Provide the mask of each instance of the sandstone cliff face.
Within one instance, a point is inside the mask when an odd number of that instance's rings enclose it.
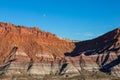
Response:
[[[54,71],[56,74],[58,69],[59,70],[60,65],[64,58],[64,53],[69,52],[71,52],[75,46],[74,43],[66,41],[66,40],[59,39],[55,34],[51,34],[50,32],[45,32],[41,30],[40,30],[36,27],[32,28],[28,28],[23,26],[17,26],[12,24],[6,23],[0,23],[0,58],[1,74],[6,71],[5,70],[9,71],[5,74],[12,74],[10,75],[19,74],[24,74],[22,73],[31,74],[49,74],[54,70]],[[55,68],[53,69],[53,66],[55,66]],[[9,66],[7,65],[8,63],[9,65]]]
[[[57,56],[58,54],[61,57],[63,57],[63,55],[65,52],[69,52],[74,48],[74,44],[70,42],[68,42],[64,40],[59,39],[57,36],[48,32],[45,32],[40,30],[36,27],[32,28],[29,28],[21,26],[16,26],[12,24],[4,23],[0,23],[0,48],[1,54],[3,54],[7,53],[3,51],[8,51],[12,49],[15,45],[16,46],[19,48],[18,51],[24,52],[31,57],[39,55],[39,53],[42,54],[42,53],[47,54],[53,54]]]
[[[84,71],[88,72],[95,71],[101,71],[105,73],[114,75],[119,76],[119,72],[120,66],[119,68],[120,52],[120,30],[119,28],[109,32],[97,38],[90,40],[85,41],[77,42],[74,43],[63,39],[58,38],[57,36],[48,32],[43,32],[45,31],[40,30],[36,27],[32,28],[28,28],[23,26],[17,26],[12,24],[4,23],[0,23],[0,76],[7,75],[7,76],[22,75],[27,75],[25,74],[33,75],[37,75],[42,76],[46,74],[63,75],[69,75],[71,76],[80,74]]]

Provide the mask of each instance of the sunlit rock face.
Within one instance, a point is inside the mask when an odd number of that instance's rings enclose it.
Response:
[[[49,32],[46,32],[38,29],[37,27],[29,28],[22,26],[17,26],[13,24],[6,23],[2,23],[1,21],[0,26],[0,61],[1,71],[1,75],[3,74],[2,72],[7,75],[22,74],[42,75],[54,73],[54,74],[58,74],[59,73],[59,69],[64,61],[64,53],[69,52],[71,52],[75,46],[73,42],[69,40],[62,39],[56,36],[56,35]],[[17,51],[11,50],[15,48],[16,47],[17,49],[16,50]],[[7,69],[7,74],[6,72]],[[15,52],[11,52],[13,51]],[[12,56],[11,54],[12,53]]]
[[[54,34],[40,30],[36,27],[32,28],[28,28],[23,26],[17,26],[13,24],[5,23],[0,23],[0,75],[3,76],[25,75],[29,75],[36,76],[36,75],[43,76],[47,74],[50,75],[58,75],[65,76],[63,75],[71,76],[78,75],[82,73],[82,71],[88,72],[99,71],[109,74],[119,76],[119,69],[120,69],[119,64],[120,56],[119,58],[120,52],[120,39],[119,37],[120,33],[120,29],[116,29],[105,34],[97,38],[90,40],[78,42],[74,42],[72,41],[59,38]]]

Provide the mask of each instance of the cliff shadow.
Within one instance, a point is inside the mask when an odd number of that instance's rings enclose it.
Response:
[[[119,54],[118,58],[105,65],[100,68],[100,71],[108,74],[111,74],[112,68],[118,65],[119,63],[120,65],[120,56]]]
[[[110,42],[112,43],[107,43],[103,45],[102,44],[98,45],[94,45],[92,42],[90,43],[89,44],[90,40],[86,41],[80,42],[75,43],[75,47],[71,53],[64,53],[65,56],[76,57],[76,56],[80,56],[82,53],[83,51],[84,53],[84,55],[87,56],[96,55],[103,54],[102,58],[99,56],[98,56],[96,60],[96,64],[97,64],[97,60],[98,58],[98,62],[100,60],[103,62],[100,62],[100,66],[98,67],[100,67],[99,71],[109,74],[111,74],[113,68],[119,64],[120,62],[120,56],[116,57],[118,58],[114,60],[108,63],[107,63],[110,56],[110,52],[115,52],[116,53],[119,49],[120,51],[120,48],[112,48],[110,49],[111,46],[115,44],[116,44],[116,40],[112,41]],[[94,46],[90,48],[90,45],[92,45]]]
[[[69,53],[69,52],[64,53],[65,56],[76,57],[74,56],[79,56],[80,55],[79,50],[80,50],[79,47],[80,49],[79,45],[80,47],[79,42],[77,42],[76,44],[75,42],[75,47],[72,52]]]

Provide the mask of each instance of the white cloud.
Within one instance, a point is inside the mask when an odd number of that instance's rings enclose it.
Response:
[[[95,35],[100,36],[104,34],[102,33],[100,33]]]
[[[77,33],[74,34],[77,36],[81,36],[79,35],[86,36],[90,36],[88,37],[94,36],[94,34],[90,32],[82,33],[77,32]]]
[[[94,36],[94,34],[90,32],[86,33],[85,32],[84,36],[89,36],[90,37]]]

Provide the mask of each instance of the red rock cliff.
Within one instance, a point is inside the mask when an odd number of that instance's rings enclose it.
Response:
[[[70,52],[74,48],[74,44],[71,42],[66,41],[58,38],[55,34],[51,34],[50,32],[45,32],[41,30],[40,31],[37,27],[29,28],[22,26],[17,26],[13,24],[6,23],[2,23],[1,21],[0,26],[0,53],[1,63],[3,59],[1,58],[5,58],[13,47],[16,46],[18,47],[18,51],[20,52],[24,52],[31,58],[35,60],[33,61],[37,61],[38,58],[37,57],[42,55],[40,54],[53,55],[54,55],[60,58],[64,57],[64,53],[66,52]],[[48,58],[50,57],[48,56],[47,56],[42,59]]]
[[[58,75],[67,74],[71,76],[75,74],[76,75],[80,74],[82,70],[89,71],[87,72],[95,70],[96,71],[100,71],[118,76],[120,76],[119,73],[120,69],[119,65],[120,55],[120,30],[119,28],[109,32],[97,38],[90,40],[85,41],[77,42],[74,43],[63,39],[58,38],[57,36],[48,32],[43,32],[45,31],[40,30],[36,27],[32,28],[28,28],[23,26],[17,26],[12,24],[4,23],[0,23],[0,75],[13,75],[11,76],[18,75],[23,75],[27,74],[38,75],[53,74]]]

